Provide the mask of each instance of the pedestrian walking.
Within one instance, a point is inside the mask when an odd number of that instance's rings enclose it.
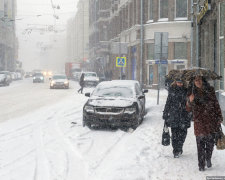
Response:
[[[196,138],[198,158],[198,165],[200,171],[204,171],[206,165],[209,169],[212,166],[211,159],[214,146],[215,142],[215,136],[221,126],[223,119],[219,103],[216,97],[215,91],[213,87],[211,87],[204,77],[197,74],[190,83],[191,85],[188,90],[188,100],[186,106],[187,110],[193,112],[194,127],[194,131]]]
[[[81,92],[81,95],[83,93],[84,81],[84,73],[82,73],[79,81],[80,86],[80,90],[79,88],[78,93]]]
[[[172,142],[173,152],[174,158],[179,158],[179,157],[183,152],[183,145],[185,141],[187,134],[187,130],[190,126],[191,116],[189,112],[187,112],[186,108],[187,88],[184,81],[180,78],[176,78],[176,79],[171,85],[169,89],[167,100],[164,108],[163,115],[163,119],[165,120],[165,124],[167,127],[171,127],[171,131],[172,137],[171,136]]]

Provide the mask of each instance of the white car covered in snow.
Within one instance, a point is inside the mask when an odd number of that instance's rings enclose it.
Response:
[[[105,81],[100,83],[95,89],[92,94],[86,92],[85,96],[90,97],[86,103],[83,108],[83,126],[87,126],[90,128],[97,126],[103,127],[107,126],[111,127],[126,128],[124,129],[131,128],[136,129],[142,121],[145,114],[145,93],[149,91],[141,89],[138,81],[130,80],[116,80],[114,81]]]
[[[84,86],[96,86],[99,82],[99,78],[95,72],[82,72],[83,75],[84,73]]]

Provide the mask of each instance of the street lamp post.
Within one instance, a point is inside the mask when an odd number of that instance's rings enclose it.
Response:
[[[140,60],[140,83],[143,88],[143,41],[144,43],[143,39],[144,38],[143,36],[144,32],[143,21],[143,13],[144,15],[143,11],[144,13],[143,8],[143,0],[141,0],[141,33],[140,31],[141,37],[140,36],[141,41],[141,45]]]

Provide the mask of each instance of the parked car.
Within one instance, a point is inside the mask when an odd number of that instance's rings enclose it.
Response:
[[[17,80],[22,80],[23,78],[23,76],[21,72],[16,72],[17,76]]]
[[[9,79],[8,79],[6,74],[0,74],[0,86],[9,86],[10,84],[10,83]]]
[[[15,72],[11,72],[11,76],[12,80],[13,81],[17,80],[17,74]]]
[[[53,75],[50,79],[50,89],[57,88],[64,88],[69,89],[69,81],[66,75],[60,74],[55,74],[57,75]]]
[[[7,82],[11,83],[12,81],[11,73],[8,71],[0,71],[0,74],[5,74],[7,77]]]
[[[76,81],[79,81],[81,74],[81,72],[75,72],[73,73],[72,74],[72,79]]]
[[[33,76],[33,83],[44,83],[44,77],[42,73],[34,73]]]
[[[95,72],[82,72],[83,75],[84,73],[84,85],[85,87],[90,86],[96,86],[99,82],[99,78]]]
[[[122,128],[131,128],[136,129],[143,120],[145,113],[145,93],[149,91],[141,89],[138,81],[130,80],[116,80],[114,81],[106,81],[99,83],[95,89],[92,94],[86,92],[85,96],[90,97],[83,107],[83,126],[87,126],[90,128],[97,126],[103,127],[106,126]]]

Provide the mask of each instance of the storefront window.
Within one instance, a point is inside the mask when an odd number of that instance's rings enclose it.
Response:
[[[148,44],[148,60],[154,60],[154,44]]]
[[[187,59],[187,43],[181,42],[175,42],[174,45],[174,58],[177,59]]]
[[[168,18],[168,0],[160,0],[160,18]]]
[[[176,0],[176,18],[182,18],[187,17],[187,0]]]

